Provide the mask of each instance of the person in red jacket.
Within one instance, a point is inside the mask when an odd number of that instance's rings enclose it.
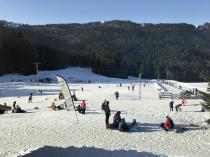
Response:
[[[172,119],[168,116],[166,116],[166,119],[162,126],[164,127],[162,128],[166,131],[167,131],[174,128],[174,123]]]
[[[164,123],[164,127],[166,131],[170,129],[171,127],[170,119],[169,116],[166,116],[166,119]]]
[[[85,114],[86,108],[86,104],[84,99],[81,104],[81,113],[84,114]]]
[[[174,129],[174,123],[172,119],[168,116],[166,116],[166,118],[165,122],[160,124],[160,127],[164,129],[163,130],[167,131],[171,129]]]

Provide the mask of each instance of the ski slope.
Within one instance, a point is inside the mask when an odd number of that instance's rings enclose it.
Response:
[[[184,107],[182,112],[170,112],[168,106],[170,99],[159,100],[159,87],[156,80],[150,80],[144,85],[144,80],[142,80],[140,91],[141,96],[139,100],[139,89],[138,78],[121,79],[105,77],[92,73],[90,69],[76,67],[57,71],[48,71],[40,72],[38,78],[49,77],[55,80],[50,84],[38,84],[33,81],[38,77],[33,75],[25,77],[18,75],[14,75],[4,76],[0,78],[0,104],[6,103],[11,106],[14,100],[23,109],[28,113],[11,113],[0,115],[0,140],[0,157],[12,157],[16,156],[31,157],[65,157],[69,156],[80,157],[84,156],[91,157],[100,157],[111,156],[115,157],[144,156],[142,157],[175,156],[204,157],[210,156],[210,129],[204,130],[197,127],[190,127],[189,123],[201,123],[205,120],[210,117],[209,112],[199,112],[201,108],[200,104],[201,100],[187,100],[187,105]],[[64,100],[58,100],[58,95],[60,88],[56,82],[55,77],[57,74],[63,76],[69,84],[70,90],[75,92],[79,100],[86,100],[87,104],[87,110],[85,115],[77,114],[80,123],[76,123],[76,116],[73,110],[68,111],[64,110],[56,111],[51,111],[48,107],[53,101],[57,105],[62,104]],[[107,130],[105,127],[105,115],[101,108],[101,103],[106,99],[110,101],[111,116],[109,120],[112,124],[112,118],[117,111],[121,111],[124,118],[129,124],[135,117],[140,128],[140,132],[124,133],[117,130]],[[175,125],[188,128],[186,132],[180,134],[173,132],[165,132],[159,128],[159,124],[164,121],[167,114],[174,120]],[[164,84],[162,85],[170,92],[180,92],[175,88],[169,87]],[[28,95],[33,92],[33,102],[28,104]],[[118,91],[120,95],[119,100],[115,100],[114,95],[114,91]],[[127,90],[130,85],[135,85],[135,91]],[[195,87],[203,88],[199,84],[195,84]],[[81,104],[81,101],[76,101],[75,105]],[[174,103],[177,104],[181,101],[177,99]],[[39,90],[43,90],[43,95],[40,94]],[[80,91],[82,86],[85,91]],[[119,87],[119,83],[122,83],[122,87]],[[76,83],[78,79],[81,83]],[[194,87],[194,83],[189,85]],[[38,106],[38,110],[33,108]],[[87,83],[90,79],[91,83]]]

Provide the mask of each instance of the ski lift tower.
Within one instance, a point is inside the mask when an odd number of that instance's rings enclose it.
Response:
[[[35,62],[37,63],[34,63],[36,67],[36,80],[39,86],[38,74],[39,70],[38,66],[39,64],[39,63]]]
[[[141,79],[142,73],[140,73],[139,76],[139,101],[141,98]]]

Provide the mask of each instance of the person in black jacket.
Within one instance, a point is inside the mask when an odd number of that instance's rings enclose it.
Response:
[[[174,106],[173,108],[174,101],[171,101],[169,104],[170,111],[174,111],[173,110]]]
[[[109,127],[109,118],[111,114],[110,115],[109,101],[106,101],[103,106],[103,109],[105,113],[106,118],[105,119],[106,128],[108,129]]]
[[[116,98],[117,101],[119,97],[119,92],[117,90],[114,94]]]

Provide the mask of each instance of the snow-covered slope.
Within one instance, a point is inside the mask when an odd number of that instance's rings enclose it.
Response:
[[[197,127],[188,126],[191,123],[200,123],[209,117],[209,113],[205,112],[197,112],[201,110],[200,100],[187,100],[187,105],[184,107],[182,112],[170,112],[168,105],[171,99],[159,100],[159,92],[156,80],[148,80],[147,84],[143,79],[140,90],[139,89],[138,78],[122,79],[110,78],[94,74],[89,69],[81,68],[72,68],[63,70],[46,72],[40,72],[38,77],[49,77],[55,79],[55,75],[60,75],[67,79],[71,90],[75,91],[76,95],[79,100],[86,100],[87,106],[87,110],[85,115],[77,114],[80,123],[76,123],[76,116],[73,110],[68,111],[64,110],[56,111],[51,111],[48,107],[53,101],[57,105],[62,104],[64,100],[58,100],[58,95],[60,88],[56,82],[49,84],[38,84],[33,81],[29,81],[37,76],[27,76],[27,77],[11,75],[0,78],[0,104],[6,103],[11,106],[14,100],[23,109],[28,113],[11,113],[0,115],[0,157],[12,157],[16,156],[33,157],[58,157],[56,156],[66,157],[70,156],[79,157],[85,156],[90,157],[100,157],[111,156],[115,157],[142,156],[150,157],[157,156],[173,156],[206,157],[210,156],[210,129],[204,130]],[[124,133],[117,130],[107,130],[105,127],[105,115],[101,108],[101,104],[105,99],[109,100],[111,111],[110,124],[114,114],[120,110],[127,123],[130,122],[135,118],[139,124],[140,132]],[[188,128],[186,132],[179,134],[172,131],[166,132],[159,128],[159,124],[164,121],[166,115],[171,116],[174,121],[176,126]],[[33,92],[33,102],[28,104],[28,95]],[[114,95],[115,90],[120,93],[119,100],[115,100]],[[127,89],[131,84],[136,86],[134,91]],[[172,87],[164,86],[170,92],[175,92]],[[179,100],[174,100],[175,105],[181,102]],[[81,104],[81,101],[76,101],[75,105]],[[43,96],[39,93],[40,88],[43,92]],[[142,94],[139,101],[139,90]],[[85,91],[80,91],[82,86]],[[90,79],[92,83],[86,83]],[[122,83],[122,87],[119,87],[119,83]],[[14,82],[9,82],[12,78]],[[38,110],[33,108],[38,106]]]

